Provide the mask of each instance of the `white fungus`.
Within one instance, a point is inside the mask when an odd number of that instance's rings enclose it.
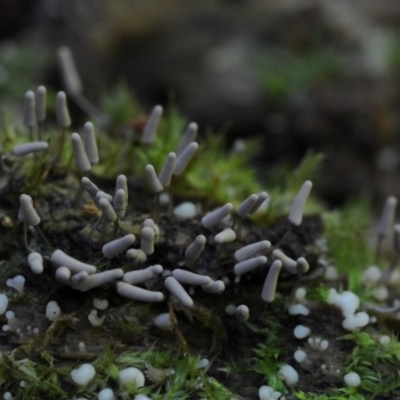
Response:
[[[24,156],[28,154],[33,153],[39,152],[48,149],[48,143],[44,141],[35,141],[33,142],[26,143],[22,144],[19,144],[13,147],[12,152],[13,155],[18,156]]]
[[[257,201],[249,212],[251,214],[255,213],[256,212],[262,208],[261,206],[265,204],[266,204],[266,200],[268,199],[268,195],[267,192],[264,191],[260,193],[259,192]]]
[[[234,274],[237,275],[242,275],[262,266],[267,262],[267,258],[264,256],[260,256],[253,258],[243,261],[234,265]]]
[[[56,301],[49,301],[51,302],[47,303],[46,310],[46,318],[53,322],[59,318],[61,314],[61,310],[59,306]]]
[[[180,269],[175,269],[172,273],[173,277],[179,281],[179,282],[192,285],[200,285],[200,286],[209,284],[212,280],[209,276],[201,275],[186,270]]]
[[[256,194],[252,194],[245,200],[239,205],[236,211],[238,216],[242,217],[246,216],[253,208],[256,204],[258,199],[258,195]]]
[[[153,109],[150,115],[147,120],[147,121],[143,130],[141,141],[142,143],[146,145],[150,145],[154,143],[159,124],[160,124],[161,118],[163,111],[163,107],[159,105],[158,105],[153,108]]]
[[[109,303],[107,299],[103,299],[95,298],[93,300],[93,305],[96,309],[101,310],[106,310],[108,307]]]
[[[173,215],[178,218],[183,220],[188,219],[194,218],[197,214],[198,213],[196,205],[192,202],[183,202],[173,209]]]
[[[384,344],[384,346],[389,344],[390,342],[390,337],[387,335],[382,335],[381,337],[380,335],[379,341],[383,346]]]
[[[295,294],[295,299],[297,302],[301,302],[305,301],[307,292],[306,293],[306,289],[302,287],[298,288],[297,287]]]
[[[369,287],[373,287],[377,286],[382,277],[382,271],[378,266],[372,265],[374,266],[369,266],[362,274],[362,283],[367,286]]]
[[[111,196],[111,200],[105,197],[104,198],[102,193],[103,193],[108,196],[110,196],[103,192],[99,192],[96,194],[96,198],[98,198],[98,205],[101,210],[103,219],[108,222],[115,222],[118,218],[117,214],[116,213],[111,204],[112,199],[113,200]]]
[[[0,315],[2,315],[6,312],[8,305],[8,299],[7,295],[3,294],[0,294]]]
[[[36,112],[36,117],[39,122],[44,122],[46,117],[46,99],[47,91],[45,86],[38,86],[36,90],[36,96],[35,94],[36,104],[35,103],[36,107],[35,106]]]
[[[102,247],[102,252],[105,257],[110,259],[114,257],[125,250],[127,248],[132,245],[135,241],[135,236],[132,234],[128,234],[118,239],[112,240],[114,241],[109,242]]]
[[[56,117],[58,126],[62,128],[66,128],[70,126],[71,125],[71,121],[68,109],[66,96],[64,92],[61,91],[57,93],[56,102]]]
[[[157,176],[154,168],[153,165],[149,164],[145,166],[145,175],[146,181],[150,191],[155,194],[160,193],[163,189],[163,187]]]
[[[174,167],[173,175],[178,176],[180,176],[183,172],[191,160],[198,149],[199,146],[197,142],[192,142],[179,154],[176,160]]]
[[[193,243],[188,246],[185,252],[185,258],[187,263],[190,264],[197,260],[205,246],[206,240],[205,236],[201,235],[200,235],[198,236],[197,236]]]
[[[266,278],[264,284],[261,295],[261,298],[266,302],[271,302],[274,300],[280,269],[281,271],[282,263],[280,260],[275,260],[271,266],[269,270]]]
[[[292,274],[296,274],[297,272],[297,262],[284,254],[282,251],[278,250],[274,250],[272,254],[274,258],[280,260],[282,263],[283,268],[289,273]]]
[[[24,289],[25,282],[25,278],[21,275],[18,275],[13,278],[9,279],[7,279],[6,283],[8,287],[10,287],[14,289],[19,293],[23,293]]]
[[[188,125],[187,129],[182,137],[182,138],[178,147],[177,154],[178,156],[185,150],[188,145],[194,141],[197,135],[198,127],[198,125],[194,122],[193,122]]]
[[[295,385],[298,382],[299,378],[297,371],[291,366],[287,364],[283,364],[285,365],[282,365],[277,374],[277,377],[285,382],[286,385],[291,386]]]
[[[176,159],[176,155],[174,152],[170,152],[167,157],[161,170],[158,176],[158,178],[163,187],[168,187],[170,184],[175,165]]]
[[[140,264],[144,263],[147,259],[147,255],[146,254],[143,250],[139,249],[131,249],[126,252],[126,257]]]
[[[87,122],[84,126],[83,140],[84,144],[84,148],[86,153],[89,160],[92,165],[97,164],[99,161],[99,157],[98,150],[95,133],[93,124],[91,122]]]
[[[25,93],[24,104],[24,125],[29,128],[31,128],[35,127],[36,123],[35,101],[35,95],[33,91],[29,91]]]
[[[311,191],[312,185],[312,181],[305,181],[299,191],[296,197],[293,202],[288,218],[291,223],[296,226],[300,225],[302,221],[305,205],[308,197]]]
[[[75,96],[79,96],[82,91],[82,85],[74,60],[72,53],[69,47],[63,46],[58,49],[58,59],[61,72],[62,79],[63,85],[68,94]]]
[[[239,262],[244,261],[266,251],[271,247],[271,243],[267,240],[263,240],[243,247],[236,251],[234,255],[236,261]]]
[[[153,319],[153,324],[159,328],[165,330],[171,329],[172,325],[171,319],[169,313],[163,313],[161,314],[160,314]]]
[[[75,164],[78,170],[83,173],[90,171],[92,167],[88,157],[85,150],[84,145],[79,134],[75,132],[71,134],[71,141],[74,159],[75,160]]]
[[[34,274],[41,274],[43,271],[43,259],[40,253],[34,252],[33,252],[28,255],[27,261],[29,266],[31,270]]]
[[[162,292],[149,291],[123,282],[117,282],[117,291],[121,296],[136,300],[147,302],[159,302],[164,301],[165,297]]]
[[[33,206],[32,198],[28,195],[22,194],[20,197],[20,206],[21,206],[19,211],[18,218],[23,222],[31,226],[35,226],[39,224],[40,222],[40,218],[37,213]]]
[[[113,400],[115,399],[113,390],[109,388],[103,388],[98,394],[98,400]]]
[[[145,382],[145,378],[142,372],[138,369],[134,367],[130,367],[125,369],[124,369],[119,372],[119,380],[121,384],[134,383],[135,383],[136,387],[139,388],[144,386]]]
[[[102,325],[104,321],[105,317],[106,316],[99,317],[98,315],[98,311],[96,310],[91,310],[90,314],[88,315],[88,319],[92,326],[94,327],[98,327]]]
[[[80,272],[84,271],[91,274],[96,272],[96,267],[79,261],[69,256],[60,250],[57,250],[52,253],[51,260],[54,264],[67,267],[73,272]]]
[[[207,214],[202,218],[201,222],[204,227],[208,229],[212,227],[220,222],[226,217],[229,215],[233,208],[233,206],[231,203],[227,203],[222,207],[215,210],[214,211]]]
[[[71,276],[71,272],[70,269],[64,266],[57,268],[55,275],[56,280],[61,283],[66,283],[70,280]]]
[[[134,400],[152,400],[149,397],[143,394],[139,394],[135,396]]]
[[[250,313],[249,308],[245,305],[240,305],[236,308],[235,315],[236,313],[236,317],[240,322],[244,322],[247,321],[250,315]]]
[[[128,283],[130,284],[134,284],[141,283],[153,278],[153,277],[162,273],[164,268],[160,265],[153,265],[155,266],[150,266],[144,269],[140,270],[131,271],[124,274],[123,279],[123,281]]]
[[[98,273],[87,276],[83,283],[79,288],[80,291],[87,291],[91,289],[111,282],[118,279],[122,278],[124,271],[121,269],[113,269]]]
[[[397,203],[397,199],[393,196],[389,196],[386,200],[377,228],[377,233],[378,237],[382,239],[382,238],[386,237],[393,225],[396,209]]]
[[[121,218],[125,216],[126,210],[126,202],[127,204],[126,198],[126,194],[124,190],[122,189],[118,189],[115,194],[113,200],[113,207],[118,217]]]
[[[141,231],[141,239],[140,243],[141,249],[146,255],[150,255],[154,253],[155,234],[153,229],[149,227],[143,227]]]
[[[231,303],[227,305],[226,304],[225,311],[227,314],[232,316],[235,315],[236,311],[236,306],[233,304]]]
[[[360,385],[361,384],[361,380],[359,375],[358,374],[354,372],[349,372],[351,373],[346,374],[343,378],[347,386],[352,387],[356,387]]]
[[[297,349],[294,354],[294,358],[298,363],[302,363],[303,362],[307,359],[307,355],[305,351],[300,349]]]
[[[88,384],[95,376],[96,372],[94,368],[91,364],[85,363],[87,364],[83,364],[78,368],[71,371],[71,377],[74,383],[80,386],[84,386]]]
[[[164,281],[164,285],[168,291],[180,301],[182,305],[186,306],[184,307],[189,307],[193,306],[193,301],[189,295],[178,281],[173,277],[169,277]]]
[[[232,229],[228,228],[215,235],[214,237],[214,241],[216,244],[220,244],[233,242],[236,238],[236,233]]]
[[[203,358],[201,359],[200,359],[197,365],[198,369],[202,369],[207,367],[210,363],[208,359],[207,358]]]
[[[294,336],[298,339],[303,339],[309,336],[311,332],[310,328],[306,327],[302,325],[297,325],[294,330]]]
[[[206,285],[201,286],[203,291],[207,293],[220,294],[225,290],[225,285],[223,281],[219,280],[218,281],[214,281]]]

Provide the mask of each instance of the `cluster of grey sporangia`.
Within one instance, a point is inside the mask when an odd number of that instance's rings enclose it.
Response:
[[[148,290],[143,287],[152,279],[162,276],[166,292],[175,297],[185,307],[193,307],[193,300],[183,285],[200,286],[205,293],[221,294],[225,288],[224,280],[214,280],[209,276],[195,273],[181,268],[165,271],[161,265],[153,265],[127,272],[119,268],[98,272],[96,266],[77,260],[57,249],[50,255],[43,255],[28,246],[27,231],[31,226],[45,239],[39,227],[41,219],[34,207],[32,197],[24,193],[20,197],[19,219],[24,225],[25,246],[29,252],[27,262],[33,274],[41,274],[44,270],[43,259],[49,259],[56,267],[55,280],[83,292],[108,284],[116,284],[117,291],[122,297],[145,302],[163,302],[166,298],[165,292]],[[72,133],[70,139],[76,168],[81,174],[81,191],[85,190],[101,212],[101,216],[91,229],[90,240],[100,228],[99,242],[104,243],[102,250],[104,257],[110,259],[126,251],[126,256],[137,269],[146,265],[147,256],[153,254],[162,233],[154,220],[149,217],[143,221],[139,240],[132,234],[117,238],[120,222],[125,216],[128,200],[128,185],[126,175],[117,176],[114,196],[100,190],[87,176],[93,165],[99,162],[97,143],[93,123],[87,122],[84,127],[83,141],[79,133]],[[263,240],[243,247],[234,253],[234,275],[240,276],[268,264],[267,255],[272,253],[272,260],[261,293],[261,299],[268,303],[274,300],[279,273],[282,267],[290,274],[301,274],[308,271],[308,262],[302,257],[296,260],[289,258],[267,240]],[[194,270],[208,239],[219,246],[235,241],[239,228],[235,230],[230,218],[234,205],[228,203],[207,214],[200,220],[205,234],[197,236],[185,250],[185,259],[179,264]],[[150,163],[145,168],[144,175],[150,192],[154,194],[157,203],[161,194],[170,184],[173,176],[181,176],[198,149],[198,143],[194,141],[197,134],[197,124],[191,122],[182,138],[177,151],[169,153],[158,175]],[[33,153],[47,151],[49,143],[42,140],[43,126],[46,116],[46,88],[40,85],[36,93],[30,91],[25,94],[24,121],[32,140],[28,143],[16,145],[11,152],[15,156],[27,156]],[[300,189],[293,203],[288,219],[293,226],[299,226],[302,221],[304,207],[313,184],[307,180]],[[156,106],[152,111],[142,133],[141,142],[143,146],[151,146],[155,141],[163,110],[161,106]],[[66,130],[71,124],[66,93],[58,92],[56,100],[56,114],[57,124],[62,130],[61,139],[56,145],[62,146]],[[234,222],[256,212],[268,197],[266,191],[248,197],[236,209]],[[78,95],[81,90],[73,73],[67,71],[69,91]],[[249,309],[245,304],[236,308],[237,319],[244,321],[249,318]],[[224,229],[213,237],[206,237],[209,229],[218,226]],[[114,225],[114,240],[109,241],[109,226]],[[170,325],[169,318],[164,316],[158,326]],[[58,310],[53,314],[59,316],[59,311],[51,301],[50,310]],[[39,141],[33,140],[36,129]],[[61,154],[63,148],[57,148],[56,154]],[[80,195],[75,199],[80,202]]]

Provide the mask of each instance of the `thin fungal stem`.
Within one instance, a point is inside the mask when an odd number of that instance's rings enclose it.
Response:
[[[80,179],[79,184],[79,186],[74,199],[73,203],[76,207],[78,205],[81,200],[82,197],[84,192],[84,187]],[[88,176],[84,173],[82,173],[81,176],[81,178],[86,177]]]
[[[117,218],[115,222],[114,220],[114,226],[113,237],[112,235],[113,240],[115,239],[118,233],[120,225],[119,222],[119,218]]]
[[[157,193],[154,197],[154,203],[149,217],[156,223],[158,222],[159,215],[160,193]]]
[[[375,262],[378,263],[379,263],[381,256],[381,248],[383,240],[383,236],[379,235],[378,238],[375,250]]]
[[[88,238],[92,238],[93,235],[96,229],[100,224],[103,220],[103,216],[101,216],[96,222],[91,229],[88,236],[90,237]]]
[[[50,243],[45,236],[43,232],[39,226],[36,226],[35,228],[38,232],[40,236],[45,243],[48,247],[51,247],[51,244]]]
[[[54,159],[52,164],[51,169],[54,169],[57,164],[60,160],[59,160],[62,154],[64,144],[65,140],[66,132],[66,128],[61,128],[61,129],[56,145],[56,150]]]
[[[35,251],[33,249],[29,247],[28,242],[27,232],[28,230],[28,226],[25,222],[23,225],[23,232],[25,248],[30,252],[31,252]]]

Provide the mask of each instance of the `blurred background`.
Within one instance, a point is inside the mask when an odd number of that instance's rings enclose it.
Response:
[[[254,161],[262,181],[267,185],[278,165],[296,166],[308,151],[325,154],[320,178],[315,188],[328,205],[337,206],[356,196],[371,196],[379,206],[386,195],[400,196],[400,118],[400,1],[336,0],[204,0],[200,1],[164,0],[0,0],[0,107],[11,111],[17,118],[21,116],[24,93],[43,83],[53,95],[63,88],[57,62],[57,50],[62,44],[70,47],[83,82],[85,95],[94,105],[101,107],[103,95],[124,84],[136,97],[146,115],[155,104],[167,105],[173,101],[184,116],[199,123],[201,133],[208,127],[225,132],[229,146],[237,139],[260,138],[260,150]],[[87,117],[76,108],[72,108],[75,124],[81,124]]]

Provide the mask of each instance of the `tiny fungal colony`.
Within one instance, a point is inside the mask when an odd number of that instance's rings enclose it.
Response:
[[[395,269],[398,259],[386,270],[373,265],[365,270],[362,280],[378,304],[361,304],[356,293],[339,288],[338,272],[328,258],[326,241],[321,237],[320,221],[317,216],[303,217],[312,184],[308,179],[301,184],[291,203],[290,212],[267,227],[257,227],[254,222],[270,200],[266,192],[252,193],[235,206],[229,202],[204,213],[205,204],[187,199],[192,196],[174,195],[173,187],[195,160],[201,146],[196,142],[197,124],[191,122],[176,148],[164,147],[162,167],[158,169],[151,162],[150,152],[158,138],[157,133],[163,114],[162,106],[153,107],[136,144],[139,155],[147,160],[139,177],[120,174],[112,180],[102,178],[100,171],[107,167],[107,160],[102,160],[101,138],[92,122],[84,123],[82,135],[72,131],[67,96],[90,115],[101,113],[83,98],[82,86],[69,49],[61,48],[59,54],[65,91],[56,95],[56,129],[50,130],[46,112],[46,88],[42,86],[25,94],[23,122],[27,131],[22,143],[13,143],[11,149],[2,153],[1,223],[3,245],[12,255],[2,261],[0,305],[1,331],[0,385],[4,399],[23,398],[97,399],[102,400],[133,398],[137,400],[173,398],[204,399],[284,399],[299,390],[308,391],[310,371],[326,378],[332,386],[341,386],[356,393],[363,385],[362,375],[342,365],[349,353],[338,359],[340,335],[363,333],[385,315],[397,315],[400,306],[387,307],[390,289],[399,279]],[[279,360],[260,354],[258,367],[245,363],[244,368],[259,375],[243,393],[226,377],[223,385],[216,380],[227,367],[219,358],[246,357],[251,361],[254,349],[260,344],[278,340],[276,329],[285,324],[284,333],[274,345],[282,347]],[[381,259],[382,245],[392,229],[397,201],[391,196],[387,201],[377,229],[377,260]],[[322,281],[326,295],[316,300],[308,297],[307,283],[314,290]],[[400,227],[395,225],[393,234],[394,252],[400,256]],[[375,336],[377,346],[391,346],[392,340],[388,335]],[[212,354],[214,362],[199,357]],[[280,317],[274,328],[269,323]],[[243,342],[252,347],[241,348]]]

